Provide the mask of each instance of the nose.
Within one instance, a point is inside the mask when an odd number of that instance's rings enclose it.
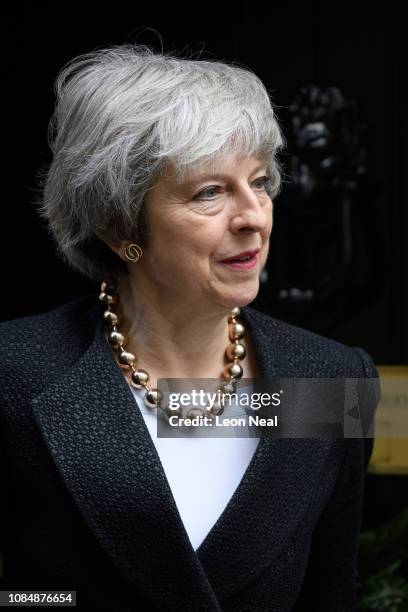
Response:
[[[266,229],[272,218],[272,204],[268,196],[254,193],[252,189],[248,188],[244,188],[236,195],[232,209],[230,223],[230,228],[233,233],[242,231],[261,232]]]

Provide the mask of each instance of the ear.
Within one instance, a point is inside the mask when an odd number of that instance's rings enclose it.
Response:
[[[123,252],[128,243],[129,242],[123,241],[116,243],[109,242],[105,240],[103,240],[107,246],[121,258],[123,259]]]

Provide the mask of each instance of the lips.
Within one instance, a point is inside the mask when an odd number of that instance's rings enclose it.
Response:
[[[254,249],[256,250],[251,250],[245,251],[226,259],[222,260],[221,259],[221,263],[234,263],[240,261],[244,261],[248,260],[259,252],[259,249]]]

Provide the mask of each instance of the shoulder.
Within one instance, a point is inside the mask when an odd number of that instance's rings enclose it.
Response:
[[[11,343],[15,346],[22,345],[26,346],[30,343],[35,342],[41,338],[44,341],[52,340],[51,333],[55,331],[63,336],[65,332],[70,333],[84,323],[84,316],[89,315],[92,308],[92,303],[97,304],[96,300],[94,295],[89,295],[78,297],[48,311],[42,313],[16,318],[6,321],[0,322],[0,348],[9,345],[7,348],[11,348]]]
[[[359,405],[360,421],[364,435],[374,426],[374,416],[381,397],[380,383],[377,369],[370,355],[360,347],[351,347],[313,332],[285,322],[247,306],[242,309],[246,320],[256,332],[256,337],[262,337],[261,350],[268,354],[267,361],[275,366],[281,376],[291,378],[300,378],[351,379],[355,382]],[[373,440],[374,429],[368,437],[360,437],[353,433],[343,446],[347,459],[342,469],[347,470],[347,478],[362,482],[373,450]],[[361,467],[360,480],[356,473],[356,465]],[[333,387],[340,391],[342,385]]]
[[[290,376],[332,377],[343,376],[360,378],[367,377],[378,378],[378,373],[376,367],[370,355],[360,347],[350,347],[342,343],[313,332],[285,322],[249,306],[242,309],[247,322],[263,336],[263,346],[267,347],[279,362],[283,374]]]
[[[28,384],[38,389],[61,370],[61,368],[68,367],[80,357],[92,340],[94,335],[96,314],[100,309],[100,304],[93,295],[88,294],[67,302],[49,311],[29,316],[20,317],[6,321],[0,322],[0,381],[1,387],[4,391],[11,385],[24,385]]]

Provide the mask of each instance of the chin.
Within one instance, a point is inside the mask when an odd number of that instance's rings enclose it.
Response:
[[[234,296],[233,292],[229,297],[225,296],[223,301],[226,306],[231,309],[235,307],[243,307],[249,305],[257,296],[259,292],[259,281],[256,287],[254,287],[252,291],[248,291],[236,292]]]

